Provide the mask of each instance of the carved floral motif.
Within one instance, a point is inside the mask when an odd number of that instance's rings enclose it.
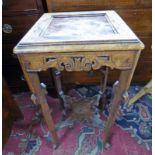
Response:
[[[65,62],[63,59],[59,59],[58,62],[58,70],[62,71],[63,70],[65,69],[67,71],[90,71],[92,69],[97,69],[101,66],[97,65],[99,64],[97,60],[95,59],[93,59],[91,60],[85,57],[72,57],[68,58]]]

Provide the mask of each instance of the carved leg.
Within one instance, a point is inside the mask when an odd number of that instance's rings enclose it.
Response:
[[[120,104],[123,98],[124,91],[125,92],[126,92],[130,84],[130,83],[132,76],[132,70],[124,70],[126,71],[122,71],[119,79],[119,83],[118,84],[116,88],[115,86],[115,91],[114,91],[115,93],[111,102],[112,106],[110,110],[109,116],[107,122],[105,126],[104,133],[105,131],[104,143],[104,147],[107,148],[110,146],[108,142],[110,134],[110,132],[111,128],[114,123],[117,116],[118,111],[119,107]]]
[[[107,84],[108,72],[108,67],[104,67],[106,68],[101,68],[101,89],[99,93],[101,94],[100,105],[99,106],[101,110],[103,110],[105,106],[106,102],[106,96],[105,92]]]
[[[54,146],[54,148],[56,148],[58,144],[58,138],[57,134],[55,130],[54,123],[52,117],[50,113],[50,111],[45,95],[42,90],[42,87],[41,87],[39,78],[37,73],[31,72],[31,73],[26,71],[25,66],[22,62],[21,58],[20,60],[19,58],[24,74],[24,75],[28,84],[30,89],[36,98],[36,102],[41,106],[41,110],[45,121],[48,127],[48,128],[52,135]]]
[[[60,102],[61,109],[63,113],[64,117],[66,116],[65,103],[64,93],[62,89],[61,80],[61,72],[55,69],[52,69],[52,73],[54,80],[56,89]]]

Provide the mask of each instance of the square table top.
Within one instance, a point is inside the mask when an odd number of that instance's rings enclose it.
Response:
[[[85,11],[81,12],[72,12],[50,13],[44,13],[41,17],[28,32],[21,40],[14,49],[14,53],[26,53],[47,52],[59,52],[80,51],[84,51],[107,50],[140,50],[144,48],[143,44],[127,25],[115,11]]]

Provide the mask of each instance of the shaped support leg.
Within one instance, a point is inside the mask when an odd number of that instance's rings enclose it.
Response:
[[[25,78],[32,93],[35,95],[37,104],[39,104],[41,108],[42,113],[45,121],[48,127],[48,128],[52,135],[53,145],[54,143],[54,147],[55,149],[58,145],[58,137],[56,132],[55,129],[54,123],[52,117],[50,113],[50,110],[46,99],[45,94],[42,89],[42,85],[41,87],[39,77],[37,72],[27,72],[25,68],[25,64],[22,61],[22,59],[19,59],[24,73]]]
[[[103,142],[105,148],[109,147],[111,145],[108,145],[110,134],[111,129],[116,119],[118,112],[119,106],[121,102],[124,97],[124,93],[126,93],[129,87],[135,70],[140,54],[141,50],[140,52],[139,50],[135,56],[135,59],[131,69],[127,70],[122,70],[120,75],[119,82],[117,86],[113,97],[111,101],[111,105],[112,105],[107,122],[106,123],[104,131],[105,132]]]

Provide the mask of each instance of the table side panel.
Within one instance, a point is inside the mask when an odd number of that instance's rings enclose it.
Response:
[[[102,52],[90,52],[62,53],[38,53],[37,56],[34,52],[34,54],[19,54],[23,61],[24,61],[26,68],[28,72],[47,70],[49,68],[55,68],[59,70],[60,71],[66,70],[67,71],[90,71],[91,69],[96,70],[100,68],[102,67],[100,66],[107,66],[113,69],[113,68],[120,69],[131,69],[135,59],[137,52],[135,51],[104,51]]]

